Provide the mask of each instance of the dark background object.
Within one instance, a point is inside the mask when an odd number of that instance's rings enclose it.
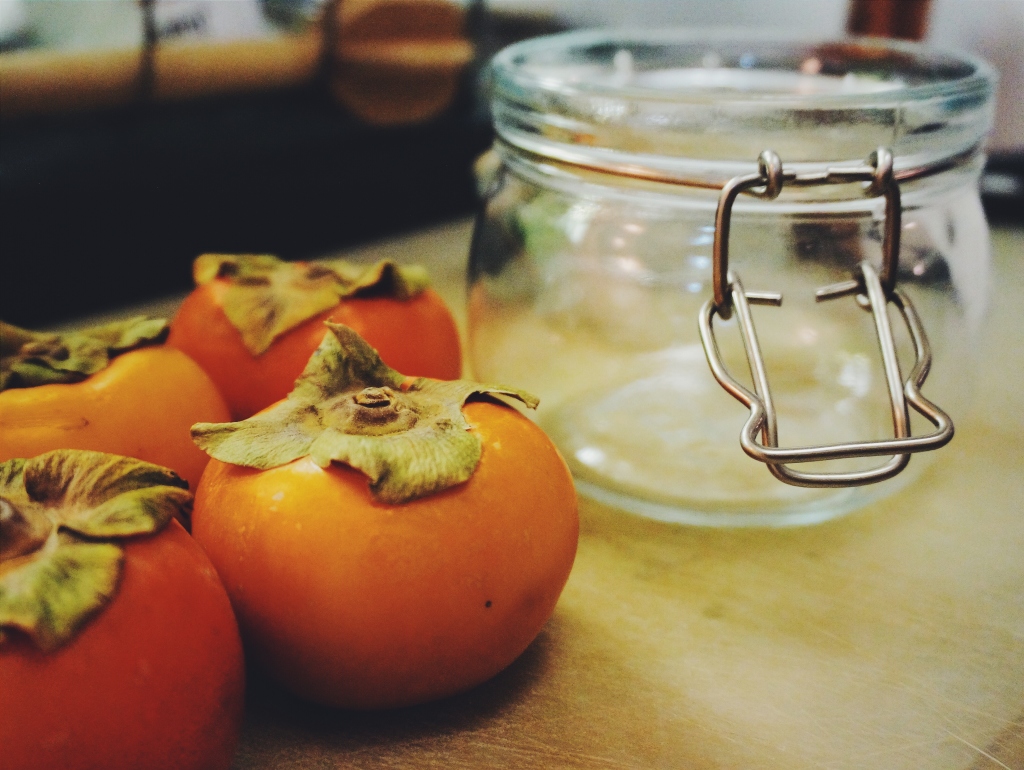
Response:
[[[1024,153],[993,153],[988,159],[981,180],[981,196],[987,217],[992,224],[1005,225],[1024,223]]]
[[[391,129],[369,128],[340,112],[316,87],[301,91],[236,97],[187,104],[131,107],[119,111],[27,120],[3,125],[0,147],[0,241],[4,266],[0,288],[0,317],[18,325],[39,326],[189,289],[192,259],[203,252],[272,253],[287,258],[305,258],[470,212],[476,204],[471,161],[490,144],[491,132],[487,117],[465,100],[430,124]]]
[[[471,162],[489,146],[492,136],[484,91],[473,72],[452,108],[430,123],[391,129],[369,127],[338,108],[319,82],[300,89],[167,104],[137,104],[113,110],[5,121],[0,129],[0,319],[36,328],[185,291],[191,287],[191,261],[203,252],[270,253],[291,259],[312,257],[471,213],[477,202]],[[981,186],[986,210],[993,222],[1020,222],[1024,209],[1024,168],[1020,155],[993,156]],[[470,22],[481,60],[513,41],[566,29],[556,18],[478,13]]]
[[[471,164],[491,144],[492,132],[480,67],[497,49],[523,38],[562,30],[566,27],[553,17],[483,13],[479,3],[471,3],[466,27],[477,46],[478,62],[468,71],[454,103],[442,115],[426,123],[392,128],[370,127],[337,106],[321,79],[297,89],[169,103],[139,103],[120,108],[3,121],[0,130],[0,319],[34,328],[186,291],[192,286],[191,263],[200,253],[270,253],[289,259],[309,258],[472,213],[478,203]]]

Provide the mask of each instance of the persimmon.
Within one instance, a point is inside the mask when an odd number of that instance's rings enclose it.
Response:
[[[207,371],[227,401],[234,420],[243,419],[285,397],[323,337],[325,320],[348,325],[366,339],[388,364],[416,376],[451,379],[461,376],[462,364],[460,342],[456,324],[440,296],[428,286],[425,272],[415,267],[399,267],[386,261],[370,267],[354,266],[339,260],[324,262],[285,262],[270,256],[204,255],[196,260],[193,273],[198,287],[185,299],[172,322],[168,344],[185,352]]]
[[[467,690],[500,672],[525,650],[552,613],[575,557],[579,525],[573,481],[555,446],[535,424],[512,407],[493,398],[497,394],[537,404],[528,394],[465,382],[406,378],[389,368],[350,329],[334,325],[287,399],[246,421],[222,425],[196,425],[192,434],[213,456],[197,490],[192,532],[209,554],[231,597],[249,653],[277,680],[302,697],[334,706],[374,710],[416,704]]]
[[[31,332],[1,323],[0,329],[0,461],[16,457],[30,457],[57,448],[88,449],[134,457],[171,468],[195,487],[209,458],[192,443],[188,430],[194,422],[229,419],[229,411],[215,385],[196,363],[179,350],[160,344],[167,335],[167,323],[161,320],[134,319],[62,335]]]
[[[173,517],[187,517],[192,498],[183,480],[169,470],[132,459],[89,451],[57,450],[37,457],[0,462],[0,766],[5,770],[35,770],[39,768],[129,770],[226,770],[231,764],[241,724],[244,689],[242,646],[229,600],[207,556]]]

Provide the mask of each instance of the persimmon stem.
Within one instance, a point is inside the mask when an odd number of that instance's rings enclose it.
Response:
[[[168,333],[167,322],[162,319],[149,319],[140,316],[122,321],[83,329],[61,335],[30,331],[0,321],[0,391],[12,388],[28,388],[46,384],[76,383],[107,367],[112,359],[118,355],[141,347],[163,343]]]
[[[354,396],[354,402],[361,406],[371,408],[381,408],[390,406],[393,403],[395,394],[389,387],[367,387]]]
[[[279,336],[338,304],[344,298],[372,296],[408,300],[425,290],[429,282],[425,270],[418,266],[400,266],[387,260],[371,266],[352,264],[339,259],[320,262],[287,262],[270,255],[233,255],[205,254],[196,259],[192,273],[198,286],[218,278],[229,282],[221,303],[227,320],[241,333],[243,343],[253,356],[262,355]]]
[[[199,424],[192,427],[192,435],[197,444],[220,461],[268,470],[307,455],[321,468],[337,461],[362,471],[370,482],[370,491],[381,501],[397,505],[468,481],[481,457],[481,445],[461,411],[467,399],[476,395],[496,395],[516,399],[533,408],[538,400],[524,392],[460,380],[446,381],[418,378],[412,381],[386,366],[374,349],[353,330],[340,324],[326,323],[329,331],[288,397],[278,405],[245,421],[223,424]]]
[[[26,460],[14,459],[0,463],[0,646],[11,629],[27,634],[39,649],[50,652],[71,640],[87,618],[104,608],[116,593],[124,559],[121,539],[158,532],[172,517],[187,515],[193,500],[183,480],[168,469],[131,458],[91,451],[59,449]]]

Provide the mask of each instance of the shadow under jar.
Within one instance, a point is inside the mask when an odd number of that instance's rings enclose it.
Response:
[[[916,306],[935,357],[923,393],[956,418],[967,402],[973,344],[985,310],[989,277],[989,238],[977,190],[982,144],[992,121],[994,76],[985,63],[908,44],[874,40],[804,43],[737,39],[665,31],[570,33],[516,44],[495,57],[493,110],[500,166],[491,180],[474,235],[469,276],[470,356],[475,375],[482,380],[515,383],[542,398],[536,418],[561,449],[583,494],[635,513],[668,521],[725,526],[806,524],[830,519],[893,491],[921,469],[930,453],[914,455],[907,471],[883,483],[851,488],[806,488],[782,483],[742,451],[738,437],[750,412],[722,389],[710,372],[697,328],[701,306],[711,298],[716,208],[721,187],[736,176],[757,172],[761,151],[776,152],[786,172],[808,175],[830,168],[863,167],[876,148],[889,148],[903,201],[896,284]],[[864,181],[809,186],[786,185],[773,201],[740,194],[732,209],[728,260],[748,291],[781,292],[781,307],[755,307],[753,313],[777,416],[779,445],[790,447],[891,439],[894,419],[872,316],[852,296],[815,303],[816,289],[850,278],[863,259],[880,268],[886,207]],[[734,316],[714,321],[716,338],[728,371],[749,383],[749,368]],[[899,312],[888,306],[903,379],[914,365],[914,349]],[[800,464],[800,471],[847,471],[877,467],[885,456]],[[912,413],[912,434],[928,434],[933,425]]]

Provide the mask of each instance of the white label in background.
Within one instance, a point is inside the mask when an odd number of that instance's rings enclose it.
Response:
[[[279,34],[279,30],[265,18],[261,2],[257,0],[157,0],[154,5],[154,19],[157,37],[161,41],[187,39],[217,41],[266,38]]]
[[[0,44],[13,40],[26,33],[29,23],[23,0],[0,0]]]
[[[69,51],[136,49],[142,47],[145,35],[145,21],[142,3],[137,0],[31,0],[21,3],[10,0],[0,0],[4,23],[10,18],[10,26],[32,46]],[[259,0],[154,0],[153,13],[158,41],[191,40],[224,41],[273,37],[286,31],[265,14],[266,3]]]
[[[25,2],[23,6],[27,19],[25,31],[35,46],[70,51],[140,48],[143,40],[143,13],[140,4],[134,0],[47,0],[43,2]]]

